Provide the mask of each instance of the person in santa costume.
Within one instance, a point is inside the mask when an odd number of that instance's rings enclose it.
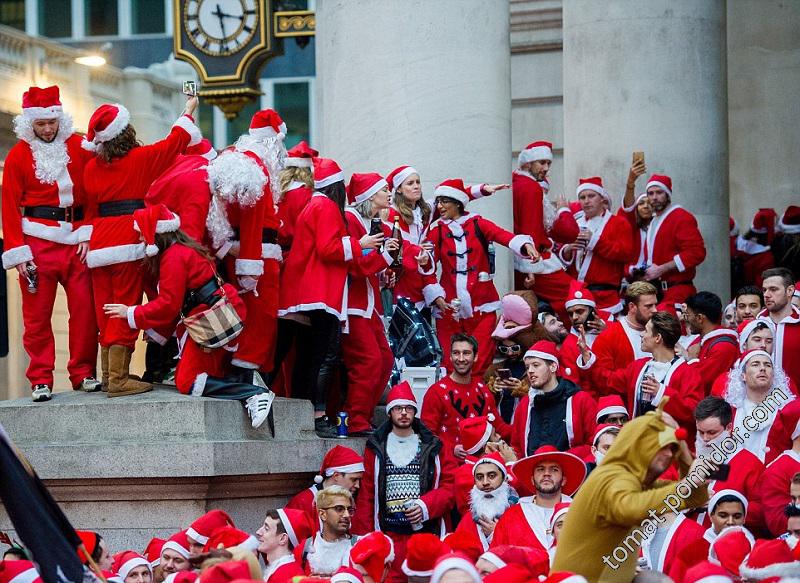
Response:
[[[597,302],[597,308],[613,315],[622,311],[623,306],[619,296],[620,287],[626,265],[630,264],[634,251],[631,225],[624,219],[611,212],[612,203],[610,195],[604,188],[600,176],[580,180],[576,193],[583,213],[577,220],[580,231],[576,240],[561,248],[559,255],[570,267],[570,272],[577,280],[585,283],[588,290],[592,292]]]
[[[557,548],[558,537],[563,528],[565,519],[571,505],[571,502],[560,502],[554,507],[550,520],[550,525],[548,532],[552,538],[551,546],[547,550],[549,557],[549,566],[552,566]]]
[[[440,217],[430,226],[428,238],[433,244],[434,254],[442,268],[439,285],[432,289],[426,288],[428,303],[437,303],[437,334],[442,346],[450,346],[450,337],[457,332],[473,335],[482,347],[492,347],[491,335],[496,323],[496,311],[499,306],[499,296],[491,278],[494,271],[493,258],[489,252],[489,243],[497,243],[510,248],[521,259],[528,262],[539,260],[531,237],[527,235],[515,235],[474,213],[465,212],[465,208],[470,200],[491,194],[502,187],[481,185],[466,187],[461,179],[449,179],[437,186],[435,193]],[[492,362],[493,350],[484,350],[479,354],[474,373],[482,375]],[[442,366],[451,369],[450,354],[445,350]]]
[[[430,583],[445,583],[451,581],[456,581],[466,583],[481,583],[481,578],[471,558],[459,552],[455,552],[440,557],[436,563],[430,579]]]
[[[216,509],[210,511],[193,521],[186,532],[190,547],[190,551],[194,554],[198,554],[202,552],[204,546],[208,543],[209,539],[215,530],[227,526],[234,527],[234,523],[230,516],[222,510]]]
[[[595,428],[596,404],[592,397],[572,382],[559,375],[560,361],[554,342],[543,340],[533,345],[524,355],[530,391],[520,402],[513,417],[511,445],[519,457],[530,455],[542,445],[551,445],[562,451],[585,445],[582,455],[588,451]]]
[[[593,388],[590,380],[577,365],[577,360],[580,355],[578,344],[579,336],[583,333],[590,348],[600,334],[609,326],[602,316],[608,312],[598,312],[594,294],[586,288],[582,282],[576,280],[571,282],[568,296],[564,304],[571,323],[569,333],[562,343],[559,352],[559,358],[562,368],[564,377],[579,385],[586,390],[593,393]]]
[[[662,515],[654,534],[644,539],[641,546],[642,556],[649,570],[665,573],[671,573],[680,560],[681,556],[692,550],[701,543],[705,529],[683,513],[666,512]]]
[[[770,583],[793,580],[800,576],[800,561],[796,560],[790,548],[786,542],[778,539],[768,540],[759,539],[755,543],[752,549],[738,570],[743,580]]]
[[[779,267],[763,272],[763,286],[765,309],[758,314],[758,319],[770,319],[775,327],[774,350],[774,359],[780,369],[794,382],[795,386],[800,386],[800,358],[795,358],[800,350],[800,309],[792,304],[792,298],[797,288],[792,274],[788,269]]]
[[[312,532],[312,526],[303,510],[285,509],[268,510],[263,523],[256,533],[259,544],[257,550],[266,563],[263,580],[267,583],[284,583],[297,576],[301,576],[305,574],[293,551],[300,546],[300,541],[308,538]]]
[[[760,208],[753,217],[749,230],[743,235],[737,237],[736,245],[737,251],[743,262],[743,284],[748,285],[754,285],[760,288],[763,282],[762,272],[775,266],[774,256],[771,249],[771,245],[775,237],[778,218],[776,211],[771,208]]]
[[[102,371],[109,370],[108,391],[110,396],[122,396],[150,391],[153,385],[129,378],[129,365],[139,331],[120,319],[110,318],[103,308],[106,304],[134,305],[141,301],[143,291],[142,260],[145,256],[145,246],[133,226],[133,212],[145,206],[144,199],[150,186],[188,147],[200,142],[201,134],[191,117],[198,105],[197,97],[190,97],[184,110],[165,139],[148,146],[140,146],[127,109],[119,104],[103,104],[91,116],[82,146],[96,154],[84,168],[84,182],[88,199],[88,211],[93,220],[87,263],[92,270],[95,314],[99,323]]]
[[[771,245],[773,254],[775,258],[775,265],[787,268],[791,271],[794,276],[796,281],[800,279],[800,252],[798,249],[798,242],[800,242],[800,206],[794,205],[789,205],[785,210],[778,223],[777,229],[779,232]]]
[[[318,576],[331,576],[341,567],[349,565],[349,556],[351,548],[355,545],[359,537],[350,533],[352,516],[355,507],[354,498],[350,491],[340,486],[333,485],[321,490],[316,497],[316,506],[318,514],[313,521],[320,524],[321,528],[306,539],[300,542],[298,547],[301,563],[306,573]]]
[[[216,272],[214,262],[206,250],[179,229],[180,219],[162,205],[135,210],[133,228],[139,232],[146,244],[147,266],[158,274],[158,297],[144,305],[107,304],[102,307],[109,318],[121,319],[133,330],[167,327],[171,323],[202,312],[225,297],[241,317],[246,310],[236,290],[229,284],[222,284]],[[228,352],[224,346],[212,349],[201,346],[191,336],[180,322],[176,331],[182,348],[175,375],[175,384],[182,394],[243,401],[255,429],[268,418],[274,396],[267,388],[225,379]]]
[[[796,503],[790,494],[793,478],[800,470],[800,423],[796,423],[791,434],[791,447],[785,450],[770,463],[764,472],[760,484],[764,517],[768,529],[774,536],[778,536],[786,530],[787,519],[782,510],[789,504]]]
[[[567,293],[572,277],[568,275],[558,257],[553,251],[555,243],[567,244],[575,242],[580,230],[565,201],[560,199],[556,210],[547,196],[550,186],[546,179],[553,160],[552,143],[544,141],[533,141],[520,152],[518,159],[518,169],[514,171],[512,181],[513,194],[514,232],[530,236],[533,240],[542,260],[536,263],[515,261],[515,287],[520,290],[525,286],[524,281],[533,274],[533,290],[538,297],[549,302],[563,320],[567,321],[563,306],[563,299]]]
[[[379,583],[392,580],[392,571],[396,558],[396,548],[392,538],[380,532],[376,531],[361,537],[351,550],[350,555],[350,563],[353,568],[360,573],[365,583]],[[406,581],[405,575],[398,580]]]
[[[587,475],[589,475],[602,461],[616,438],[619,434],[620,429],[619,425],[605,423],[597,425],[592,441],[590,454],[583,458],[587,468]]]
[[[622,398],[618,395],[606,395],[598,399],[596,421],[598,425],[607,424],[622,426],[630,420],[628,412],[624,405]]]
[[[643,268],[645,257],[645,243],[648,229],[653,217],[653,210],[649,202],[646,192],[636,195],[636,180],[646,173],[646,166],[643,160],[638,159],[633,161],[628,174],[625,191],[621,207],[617,210],[617,215],[625,219],[631,227],[633,250],[630,264],[625,266],[625,277],[628,282],[633,282],[639,280],[643,277]]]
[[[85,260],[92,228],[85,215],[87,203],[83,180],[84,167],[89,157],[80,147],[81,137],[73,132],[72,117],[63,110],[57,85],[46,88],[30,87],[22,96],[22,113],[14,118],[14,131],[19,140],[10,150],[5,160],[2,184],[3,268],[17,270],[21,289],[23,322],[23,346],[30,360],[26,373],[35,403],[51,399],[55,358],[55,344],[51,321],[58,283],[65,289],[69,313],[69,358],[67,367],[72,388],[79,390],[98,391],[102,385],[95,378],[97,327],[91,304],[91,277]]]
[[[283,169],[280,174],[279,180],[281,196],[278,202],[277,217],[280,223],[278,238],[285,260],[291,247],[295,232],[297,219],[314,192],[313,159],[319,156],[319,152],[311,147],[304,141],[300,141],[299,143],[287,151]]]
[[[446,531],[444,518],[453,505],[453,478],[455,470],[454,458],[441,441],[416,418],[418,406],[409,383],[404,381],[389,391],[386,408],[389,418],[367,441],[365,452],[365,475],[353,526],[353,532],[360,533],[378,530],[388,535],[395,544],[395,555],[390,580],[404,580],[400,568],[405,556],[405,547],[410,535],[421,530],[442,534]]]
[[[314,484],[300,492],[290,499],[285,508],[304,510],[315,525],[317,520],[316,497],[319,491],[334,485],[343,487],[350,491],[353,496],[357,494],[360,488],[364,472],[364,463],[363,457],[351,449],[337,444],[325,454],[318,475],[314,477]]]
[[[491,547],[518,543],[524,541],[526,546],[540,548],[546,552],[553,540],[549,529],[552,515],[557,504],[570,501],[586,477],[586,466],[580,458],[567,452],[560,452],[554,446],[543,445],[532,455],[521,459],[512,465],[512,471],[518,484],[527,490],[534,492],[533,496],[521,498],[518,504],[511,506],[503,515],[495,526]]]
[[[152,568],[146,558],[133,551],[123,551],[115,555],[115,560],[112,569],[121,579],[125,583],[150,583],[152,580]]]
[[[407,545],[407,555],[401,567],[403,573],[409,577],[410,582],[428,581],[433,572],[435,564],[439,557],[450,552],[449,546],[437,536],[430,533],[419,533],[411,536]]]
[[[189,542],[185,531],[179,531],[166,540],[162,546],[160,553],[159,565],[163,575],[166,577],[172,574],[191,570],[191,566],[189,559],[191,553],[189,549]]]

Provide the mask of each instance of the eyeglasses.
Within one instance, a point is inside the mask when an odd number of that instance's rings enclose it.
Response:
[[[520,344],[506,345],[501,344],[497,346],[497,350],[502,354],[506,355],[519,354],[522,348]]]
[[[393,406],[392,410],[396,410],[400,413],[408,413],[416,411],[416,407],[409,405],[398,405],[394,407]]]
[[[353,506],[335,505],[336,506],[326,507],[322,510],[328,510],[333,509],[337,514],[342,514],[346,511],[351,515],[353,515],[355,510]]]

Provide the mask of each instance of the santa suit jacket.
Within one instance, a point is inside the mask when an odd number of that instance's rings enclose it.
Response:
[[[279,316],[283,317],[292,314],[315,310],[323,310],[335,316],[341,321],[346,321],[348,304],[347,285],[348,263],[363,252],[358,241],[347,235],[345,222],[337,205],[322,193],[316,192],[299,216],[291,253],[284,266],[280,289]]]
[[[187,147],[201,142],[201,134],[189,116],[184,115],[177,120],[166,138],[153,144],[134,148],[123,157],[107,163],[96,156],[87,163],[84,172],[84,183],[88,200],[87,209],[89,216],[93,218],[93,228],[87,260],[89,267],[93,268],[139,260],[144,257],[144,244],[140,242],[140,234],[133,227],[133,214],[101,217],[97,212],[100,204],[129,200],[143,200],[152,183],[164,172]]]
[[[552,514],[551,508],[546,522],[542,522],[532,507],[535,503],[531,497],[521,499],[517,504],[508,508],[501,518],[497,521],[490,546],[492,548],[504,545],[520,545],[523,541],[526,547],[539,548],[546,552],[550,548],[552,541],[552,535],[547,532],[549,527],[549,519]],[[571,502],[572,498],[562,493],[560,502]]]
[[[692,520],[687,518],[685,514],[679,514],[668,528],[664,542],[657,557],[650,556],[649,548],[652,538],[645,538],[642,547],[643,552],[652,570],[666,573],[675,565],[679,563],[679,557],[688,548],[702,540],[705,529]]]
[[[265,583],[291,583],[294,579],[294,577],[306,575],[302,567],[293,554],[287,555],[278,560],[274,565],[267,565],[265,576]]]
[[[287,508],[301,510],[307,513],[311,522],[315,524],[318,520],[315,498],[321,488],[316,484],[315,484],[301,491],[291,498],[285,506]]]
[[[591,380],[588,374],[583,374],[583,372],[577,365],[577,361],[580,355],[580,350],[578,346],[578,333],[572,327],[561,346],[559,352],[559,361],[560,365],[559,370],[563,377],[568,379],[577,384],[595,398],[597,397],[591,385]],[[591,349],[599,335],[587,332],[586,337],[587,343]]]
[[[209,163],[208,159],[199,155],[181,155],[150,187],[145,197],[145,206],[163,204],[171,211],[180,217],[180,228],[194,240],[202,244],[205,238],[207,217],[211,198],[206,167]]]
[[[786,317],[775,325],[773,359],[775,363],[780,365],[787,376],[794,382],[796,386],[800,386],[800,349],[800,309],[793,306],[790,315]],[[757,319],[768,319],[769,315],[766,309],[758,314]]]
[[[694,216],[677,204],[671,204],[658,215],[654,216],[647,231],[646,244],[646,265],[661,265],[670,261],[675,260],[676,268],[662,275],[661,280],[673,285],[682,282],[691,282],[696,274],[696,267],[705,259],[706,251],[703,239]]]
[[[784,508],[791,502],[790,491],[790,485],[794,474],[800,472],[800,453],[790,450],[786,450],[768,465],[762,476],[761,487],[762,506],[766,526],[773,536],[778,536],[784,533],[787,527],[787,519],[784,513]]]
[[[619,320],[609,323],[606,329],[600,333],[595,341],[590,347],[596,358],[596,365],[602,369],[615,370],[624,368],[639,358],[650,356],[648,352],[643,351],[641,347],[641,336],[639,331],[632,328],[624,315]]]
[[[416,418],[413,423],[413,430],[420,436],[421,452],[420,483],[421,495],[419,499],[423,512],[425,530],[441,537],[446,533],[445,517],[454,504],[454,476],[456,469],[456,462],[437,437]],[[383,530],[382,518],[385,512],[385,486],[386,450],[387,438],[392,428],[391,422],[387,421],[377,429],[367,442],[364,454],[365,471],[351,531],[360,534]]]
[[[278,241],[286,255],[292,244],[295,233],[297,219],[313,194],[313,190],[303,182],[293,181],[289,186],[278,204],[277,217],[280,223],[278,237]]]
[[[30,248],[25,242],[25,235],[32,236],[57,243],[73,245],[90,240],[91,226],[87,221],[62,222],[46,219],[23,217],[21,208],[35,206],[68,207],[85,207],[86,200],[83,185],[84,165],[93,155],[81,148],[81,137],[73,133],[64,141],[69,159],[51,185],[37,179],[35,161],[29,142],[21,140],[11,148],[5,160],[2,185],[3,267],[7,269],[34,259]]]
[[[705,395],[709,395],[718,376],[723,373],[730,370],[739,357],[740,352],[737,332],[732,330],[720,327],[707,334],[700,339],[696,339],[693,344],[699,342],[700,348],[697,358],[689,362],[698,373],[702,382]]]
[[[403,260],[403,271],[399,276],[393,290],[395,301],[399,298],[403,297],[408,299],[414,303],[418,310],[434,302],[443,292],[436,280],[435,271],[435,265],[430,271],[422,270],[426,273],[419,272],[414,256],[404,251]],[[430,222],[424,223],[420,212],[419,222],[412,225],[407,224],[396,208],[390,207],[386,223],[392,230],[395,218],[399,218],[399,225],[403,239],[415,246],[420,246],[426,237]]]

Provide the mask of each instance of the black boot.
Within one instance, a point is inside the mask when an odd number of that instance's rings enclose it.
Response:
[[[149,383],[160,383],[164,380],[163,368],[164,348],[156,342],[152,341],[146,342],[145,365],[145,371],[142,376],[142,381]]]

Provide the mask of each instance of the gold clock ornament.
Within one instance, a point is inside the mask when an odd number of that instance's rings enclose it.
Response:
[[[253,38],[259,25],[259,13],[258,0],[184,0],[183,25],[189,40],[198,49],[209,56],[226,56],[235,54],[245,48]]]

